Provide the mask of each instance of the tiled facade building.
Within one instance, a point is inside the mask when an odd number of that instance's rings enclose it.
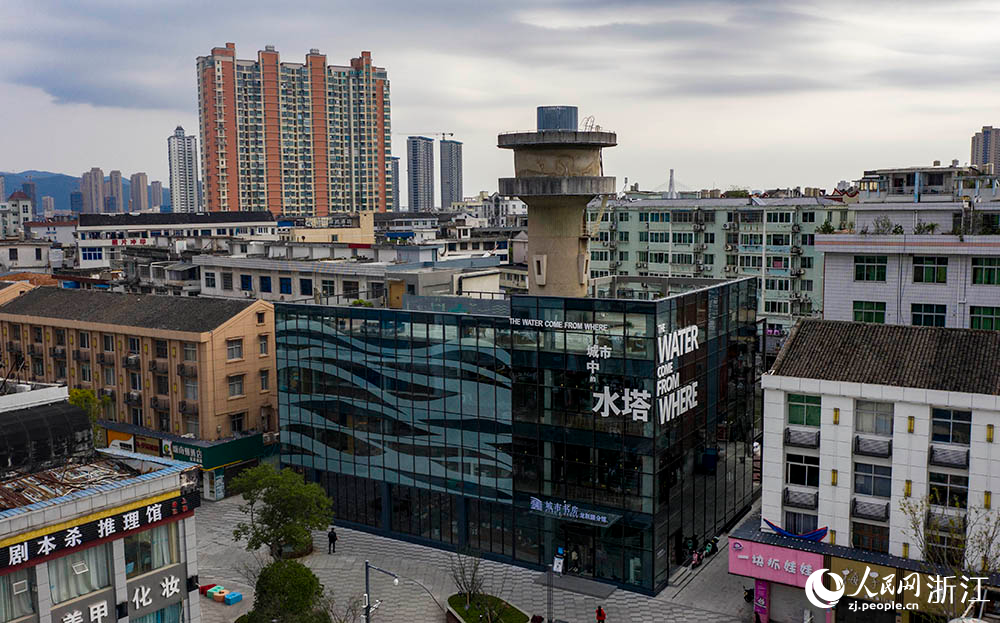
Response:
[[[327,65],[326,57],[313,48],[302,63],[280,62],[279,54],[271,45],[258,52],[256,60],[237,60],[234,44],[213,48],[210,55],[197,58],[205,210],[242,211],[268,210],[275,214],[321,216],[340,211],[385,210],[394,203],[390,161],[391,148],[389,80],[385,69],[373,65],[370,52],[364,52],[347,66]]]
[[[187,435],[204,440],[219,440],[250,431],[273,430],[277,424],[275,410],[273,332],[273,305],[259,300],[227,300],[124,294],[45,287],[32,289],[0,307],[0,330],[4,344],[3,364],[14,368],[20,378],[94,390],[97,395],[110,397],[103,417],[109,424],[124,423],[155,433]]]

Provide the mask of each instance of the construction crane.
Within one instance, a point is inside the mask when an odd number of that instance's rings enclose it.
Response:
[[[436,137],[440,135],[440,140],[446,140],[446,137],[451,137],[455,136],[453,132],[394,132],[391,134],[399,135],[416,136],[431,135]]]

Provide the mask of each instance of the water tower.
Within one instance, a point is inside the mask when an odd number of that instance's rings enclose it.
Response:
[[[586,206],[595,196],[615,194],[615,177],[603,176],[601,148],[615,146],[617,141],[615,133],[600,131],[579,131],[575,124],[551,124],[554,115],[545,115],[545,107],[539,107],[538,119],[549,121],[534,132],[517,132],[498,135],[498,147],[514,150],[515,178],[499,178],[499,191],[502,195],[518,197],[528,205],[528,284],[530,294],[569,297],[586,297],[589,277],[589,229],[586,222]]]

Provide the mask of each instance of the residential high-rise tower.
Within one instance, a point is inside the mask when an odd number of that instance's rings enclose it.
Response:
[[[434,170],[433,139],[421,136],[411,136],[407,138],[408,211],[431,211],[434,207]]]
[[[348,66],[328,65],[326,56],[312,48],[303,63],[283,63],[273,46],[266,46],[254,60],[236,60],[235,44],[227,43],[225,47],[213,48],[209,56],[198,57],[199,108],[205,204],[208,210],[241,211],[268,210],[275,214],[323,216],[336,211],[384,210],[393,202],[389,177],[390,131],[389,83],[385,69],[373,65],[370,52],[365,51]]]
[[[446,211],[453,202],[459,202],[463,200],[463,190],[462,181],[463,177],[462,160],[462,143],[454,140],[440,140],[440,149],[441,168],[440,172],[441,184],[441,208]]]
[[[125,203],[121,170],[112,170],[109,175],[109,182],[110,196],[114,201],[114,212],[121,213],[125,211]]]
[[[149,189],[150,201],[149,205],[151,210],[160,210],[163,202],[163,194],[162,183],[159,181],[152,181]]]
[[[1000,172],[1000,129],[989,126],[983,126],[981,131],[974,134],[971,140],[971,155],[970,164],[974,166],[980,166],[993,163],[994,173]]]
[[[83,213],[100,213],[104,211],[104,177],[102,169],[98,167],[94,167],[89,172],[85,172],[81,178],[80,187],[83,197]]]
[[[144,212],[149,210],[149,204],[147,190],[147,184],[148,176],[143,171],[130,176],[130,212]]]
[[[184,130],[181,126],[177,126],[173,135],[167,138],[170,182],[173,212],[199,212],[198,196],[197,152],[197,140],[195,136],[186,136]]]
[[[390,167],[390,178],[393,190],[392,195],[391,209],[394,211],[400,211],[400,200],[401,188],[399,180],[399,157],[389,157]]]

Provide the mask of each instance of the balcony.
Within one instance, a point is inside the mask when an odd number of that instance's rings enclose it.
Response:
[[[886,438],[869,436],[855,435],[854,442],[854,454],[875,457],[887,458],[892,456],[892,439],[887,437]]]
[[[53,358],[66,360],[66,350],[65,346],[54,346],[50,348],[50,354]]]
[[[28,355],[35,357],[44,357],[44,347],[40,344],[35,344],[33,343],[28,345]]]
[[[156,373],[165,374],[169,372],[169,362],[165,359],[152,359],[148,362],[149,372]]]
[[[813,510],[818,509],[818,491],[804,491],[794,490],[786,487],[783,492],[783,502],[784,506],[789,507]]]
[[[8,341],[6,345],[6,351],[14,353],[22,353],[22,347],[20,342]]]
[[[72,360],[77,361],[90,362],[90,351],[86,350],[74,349],[72,352]]]
[[[99,352],[97,355],[97,363],[105,365],[115,365],[115,357],[113,352]]]
[[[967,522],[967,518],[963,509],[948,507],[932,507],[928,510],[925,524],[928,529],[947,532],[954,534],[960,534],[966,532]]]
[[[886,522],[889,518],[889,502],[883,502],[863,501],[857,498],[852,498],[851,507],[851,516],[855,518]]]
[[[188,415],[198,415],[198,403],[191,401],[180,401],[178,406],[180,413]]]
[[[111,399],[111,401],[115,401],[115,390],[110,388],[102,388],[99,393],[101,397],[107,397]]]
[[[784,442],[786,446],[792,446],[806,448],[818,448],[820,444],[820,432],[818,428],[814,430],[795,429],[791,428],[785,428],[784,435]]]
[[[139,354],[135,353],[123,356],[122,361],[122,366],[128,369],[137,370],[141,370],[141,358]]]
[[[197,366],[194,364],[187,364],[181,363],[177,365],[177,374],[180,376],[190,378],[197,378]]]
[[[125,403],[131,405],[142,406],[142,393],[139,391],[128,391],[125,396]]]
[[[970,452],[968,448],[955,448],[943,446],[931,445],[928,457],[928,463],[931,465],[961,469],[968,469]]]
[[[160,397],[154,396],[150,398],[150,408],[156,410],[165,411],[169,411],[170,407],[170,401],[168,397]]]

